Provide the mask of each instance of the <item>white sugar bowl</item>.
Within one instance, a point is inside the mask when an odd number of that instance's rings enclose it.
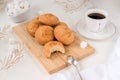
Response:
[[[8,16],[13,22],[17,23],[22,22],[28,19],[29,16],[28,15],[30,9],[30,5],[27,0],[14,0],[13,2],[9,3],[8,4],[6,10]]]

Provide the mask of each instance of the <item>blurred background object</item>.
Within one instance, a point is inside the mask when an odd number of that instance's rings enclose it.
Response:
[[[0,13],[1,11],[4,7],[5,7],[8,0],[0,0]]]

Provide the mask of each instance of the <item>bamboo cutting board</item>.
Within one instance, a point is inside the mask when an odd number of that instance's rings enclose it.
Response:
[[[16,34],[29,49],[31,51],[32,55],[34,55],[36,59],[40,62],[49,74],[51,74],[60,70],[66,67],[67,66],[68,66],[67,60],[67,56],[71,55],[75,57],[75,58],[79,60],[88,56],[94,53],[95,49],[89,45],[88,44],[87,48],[83,49],[84,48],[80,48],[80,42],[84,40],[75,34],[76,37],[75,38],[74,44],[73,42],[70,46],[65,46],[66,52],[65,54],[59,53],[52,54],[51,58],[49,58],[49,59],[44,56],[42,51],[43,47],[44,46],[40,45],[37,41],[36,42],[34,38],[30,36],[26,30],[26,27],[27,23],[24,24],[23,24],[13,27],[13,30]]]

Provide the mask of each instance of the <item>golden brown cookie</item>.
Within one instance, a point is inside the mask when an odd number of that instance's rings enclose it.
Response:
[[[55,28],[57,26],[62,25],[66,26],[68,25],[64,22],[59,22],[56,26],[52,26]]]
[[[56,26],[56,28],[54,30],[54,34],[56,39],[65,45],[70,45],[74,40],[74,36],[73,32],[69,29],[67,25],[60,25]]]
[[[37,29],[37,30],[35,34],[35,38],[39,43],[44,45],[46,43],[50,41],[54,40],[54,32],[52,27],[50,26],[44,25],[42,26]]]
[[[39,18],[40,23],[51,26],[54,26],[58,24],[59,23],[59,19],[54,15],[50,13],[45,13],[47,14],[40,15]]]
[[[60,23],[56,26],[62,25],[67,27],[67,24],[64,22],[58,22]]]
[[[29,24],[28,22],[28,25],[26,27],[27,32],[32,36],[34,37],[35,35],[36,30],[39,28],[39,24],[30,22]]]
[[[51,55],[51,53],[59,52],[64,53],[65,53],[65,49],[63,44],[61,42],[55,41],[51,41],[47,43],[46,43],[43,49],[44,56],[45,55],[48,59]]]
[[[40,24],[39,17],[36,17],[32,19],[31,22],[34,23]]]

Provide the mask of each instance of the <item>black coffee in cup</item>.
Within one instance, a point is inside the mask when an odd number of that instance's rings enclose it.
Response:
[[[104,19],[106,17],[102,14],[98,13],[92,13],[87,16],[94,19]]]

